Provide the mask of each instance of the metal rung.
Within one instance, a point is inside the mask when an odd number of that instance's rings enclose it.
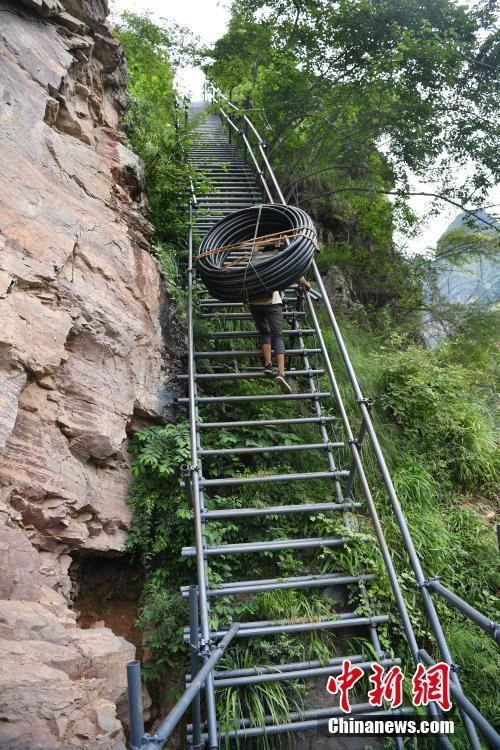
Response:
[[[334,717],[346,717],[339,707],[329,707],[318,709],[311,709],[298,712],[290,712],[289,716],[290,722],[283,724],[274,724],[274,716],[264,716],[263,725],[253,726],[250,719],[244,718],[239,721],[239,729],[221,732],[221,736],[226,740],[249,739],[256,737],[312,730],[317,730],[328,726],[329,720]],[[383,710],[375,711],[373,706],[367,703],[351,704],[351,714],[360,717],[364,715],[371,717],[387,717],[405,715],[413,716],[415,707],[400,707],[395,710]],[[208,740],[208,734],[204,733],[200,736],[204,742]],[[188,724],[188,731],[192,732],[192,726]],[[189,734],[187,740],[191,741],[193,735]]]
[[[213,181],[212,186],[213,190],[211,195],[215,196],[224,194],[227,195],[236,195],[241,197],[243,195],[251,201],[253,205],[260,203],[261,196],[258,196],[254,191],[250,190],[246,182],[237,181],[235,178],[229,181]]]
[[[254,204],[248,201],[244,203],[227,203],[222,205],[220,204],[206,204],[200,203],[199,208],[207,212],[208,216],[217,215],[218,217],[228,215],[241,208],[246,208],[250,207]],[[230,257],[235,259],[239,255],[236,253],[231,253]],[[247,253],[241,253],[239,257],[244,257]]]
[[[251,171],[242,158],[237,156],[236,152],[232,151],[227,151],[221,149],[217,151],[203,151],[192,155],[190,162],[198,164],[205,164],[211,168],[221,170],[226,174],[229,171],[236,169],[242,170],[251,174]]]
[[[273,419],[268,419],[240,421],[212,422],[197,422],[197,430],[228,428],[238,428],[258,426],[274,426],[298,424],[325,424],[338,421],[338,417],[333,417],[324,416],[320,417],[295,418]]]
[[[200,204],[200,209],[205,212],[205,218],[210,219],[215,218],[213,219],[219,220],[229,214],[231,214],[235,211],[241,208],[247,208],[253,206],[252,202],[246,202],[245,205],[238,204],[238,205],[233,204],[229,205],[220,206],[206,205]],[[242,251],[239,255],[236,253],[231,253],[229,257],[232,259],[239,257],[244,258],[249,254]],[[271,257],[271,252],[270,254],[266,257]],[[262,259],[266,259],[264,255]]]
[[[222,190],[217,189],[212,191],[204,197],[210,200],[214,200],[220,196],[225,196],[223,200],[235,198],[241,200],[253,199],[261,197],[254,191],[249,189],[245,186],[240,186],[236,185],[232,186],[224,184]]]
[[[296,291],[299,287],[295,284],[291,284],[291,285],[282,290],[281,294],[284,295],[284,301],[296,301],[297,297]],[[210,296],[200,298],[200,303],[205,303],[210,305],[212,303],[234,305],[245,304],[239,301],[235,302],[223,302],[218,298]]]
[[[243,259],[248,257],[248,249],[244,249],[237,251],[232,251],[228,254],[228,258],[235,259]],[[261,260],[265,260],[275,256],[280,252],[274,249],[267,251],[262,250],[262,253],[260,257],[256,259],[256,264],[260,263]],[[246,306],[242,303],[237,306],[242,307]]]
[[[195,397],[195,404],[229,403],[247,403],[275,401],[294,400],[318,400],[328,398],[331,394],[328,392],[314,392],[312,393],[295,393],[285,394],[279,393],[264,395],[253,394],[238,396],[217,396]],[[189,397],[175,398],[176,403],[183,404],[189,403]]]
[[[210,297],[208,298],[203,298],[200,303],[202,307],[237,307],[246,306],[247,303],[239,301],[235,302],[225,302],[217,299],[217,298]],[[294,288],[288,287],[286,291],[290,291],[290,295],[288,295],[282,298],[283,302],[286,303],[288,302],[293,303],[297,301],[297,296],[294,292]]]
[[[237,165],[231,165],[228,170],[218,169],[213,170],[209,169],[207,165],[200,162],[195,163],[191,162],[195,169],[199,169],[204,172],[206,177],[211,181],[215,178],[224,178],[235,179],[242,177],[250,189],[252,187],[251,182],[248,181],[248,173],[245,168],[243,168]],[[205,198],[209,193],[199,197]]]
[[[246,180],[240,180],[236,177],[226,180],[211,180],[213,190],[212,195],[215,195],[225,193],[226,190],[244,193],[254,201],[254,205],[260,203],[262,196],[255,194],[255,191],[251,190]]]
[[[195,168],[201,168],[208,180],[211,180],[211,177],[220,176],[228,176],[246,178],[251,182],[252,175],[246,168],[231,166],[227,170],[222,167],[210,167],[198,164]]]
[[[196,168],[200,168],[204,171],[211,172],[216,169],[217,173],[221,171],[225,174],[230,174],[237,171],[247,173],[248,169],[244,162],[234,159],[233,154],[222,151],[214,154],[196,154],[189,158],[189,163]]]
[[[230,331],[225,331],[221,332],[216,332],[209,334],[210,338],[218,340],[221,339],[230,339],[253,338],[257,337],[260,335],[258,331],[242,331],[238,332]],[[299,336],[312,335],[317,332],[313,329],[286,329],[282,331],[282,336],[290,336],[294,337]]]
[[[262,585],[269,584],[273,584],[280,581],[286,583],[291,581],[295,583],[303,581],[316,580],[334,578],[335,580],[339,580],[343,577],[335,573],[321,575],[311,574],[305,576],[278,578],[260,579],[253,581],[232,581],[219,584],[220,588],[229,588],[235,586],[242,587],[247,586],[251,586],[255,584]],[[376,577],[376,574],[364,574],[355,577],[361,579],[367,575]],[[348,615],[351,616],[352,612]]]
[[[201,514],[205,520],[216,520],[226,518],[237,518],[272,515],[287,515],[297,513],[302,513],[325,512],[351,510],[351,509],[361,507],[361,503],[348,503],[321,503],[301,504],[278,506],[269,506],[265,508],[247,508],[205,511]]]
[[[201,307],[247,307],[247,302],[223,302],[213,297],[205,297],[201,302]],[[293,296],[284,298],[282,303],[286,303],[295,304],[297,301],[297,296],[293,294],[293,290],[290,290]]]
[[[253,316],[249,313],[218,313],[214,314],[208,313],[201,313],[200,318],[220,319],[223,318],[227,320],[253,320]],[[305,311],[283,311],[283,317],[288,319],[293,318],[303,318],[307,315]]]
[[[226,174],[229,172],[242,172],[253,177],[253,175],[250,169],[242,159],[235,159],[231,154],[220,153],[216,154],[212,154],[212,159],[209,154],[206,154],[206,158],[201,158],[196,159],[197,163],[207,165],[210,170],[214,170]]]
[[[215,197],[212,198],[201,199],[198,204],[201,209],[206,208],[231,211],[237,208],[246,208],[254,204],[250,201],[240,198],[228,199],[221,201]]]
[[[375,579],[376,574],[365,574],[354,576],[327,575],[312,575],[296,577],[267,579],[220,584],[218,588],[212,589],[207,589],[207,596],[226,596],[239,594],[258,593],[267,591],[309,588],[324,588],[332,586],[342,586]],[[182,586],[181,592],[184,599],[189,596],[189,586]]]
[[[221,219],[225,218],[225,214],[220,212],[216,213],[209,212],[208,209],[204,209],[205,214],[201,221],[197,221],[197,225],[203,223],[211,223],[211,224],[219,222]]]
[[[257,193],[261,202],[263,196],[257,192],[255,188],[251,183],[249,183],[245,177],[241,181],[239,173],[232,173],[230,172],[223,175],[213,174],[210,178],[211,185],[208,187],[211,188],[210,192],[201,197],[205,197],[213,193],[213,188],[221,184],[224,186],[227,183],[235,183],[245,188],[246,192],[251,193]]]
[[[322,675],[338,675],[343,671],[342,659],[339,659],[337,665],[319,666],[307,669],[301,669],[286,671],[278,671],[239,677],[218,678],[214,680],[214,686],[218,688],[234,687],[242,685],[258,684],[268,682],[288,681],[294,679],[306,679],[316,677]],[[401,663],[401,659],[383,659],[379,662],[382,667],[390,667]],[[364,662],[357,662],[357,666],[364,671],[372,670],[373,661]]]
[[[267,374],[261,369],[256,371],[238,372],[208,373],[199,373],[194,376],[195,380],[214,380],[219,379],[224,380],[239,379],[268,378]],[[285,377],[290,378],[301,376],[312,376],[325,374],[323,369],[311,369],[309,370],[285,370]],[[178,374],[176,379],[183,380],[187,380],[188,376],[187,374]]]
[[[305,549],[323,547],[336,547],[344,545],[347,540],[337,537],[318,537],[314,538],[308,538],[288,540],[281,540],[262,542],[239,543],[220,545],[205,548],[204,552],[206,556],[210,556],[230,554],[239,554],[272,551],[277,551],[287,549]],[[181,553],[182,557],[191,557],[196,555],[196,547],[183,547]]]
[[[256,357],[262,358],[262,354],[261,350],[220,351],[206,351],[194,352],[194,357],[198,359],[227,358],[231,359],[235,358]],[[298,356],[321,353],[321,348],[305,348],[303,349],[288,349],[284,351],[285,356]]]
[[[240,627],[235,637],[237,638],[262,636],[267,635],[275,635],[285,633],[305,632],[309,631],[322,630],[341,629],[357,627],[364,627],[381,624],[389,621],[389,615],[376,615],[369,617],[359,616],[352,614],[350,618],[339,616],[334,620],[322,619],[318,621],[299,623],[301,622],[287,622],[284,624],[275,623],[268,625],[253,627],[247,627],[253,623],[243,623]],[[228,631],[226,630],[211,632],[211,638],[218,639],[224,637]]]
[[[248,189],[247,185],[229,184],[217,184],[212,186],[212,192],[207,196],[210,202],[217,200],[224,200],[230,202],[234,200],[238,202],[247,202],[251,205],[254,205],[260,201],[260,196],[253,191]]]
[[[211,479],[200,479],[199,486],[204,487],[229,485],[256,484],[271,482],[292,481],[311,479],[318,479],[329,478],[338,479],[349,476],[349,471],[325,471],[298,473],[281,474],[262,476],[236,477],[222,477]]]
[[[338,657],[332,657],[327,662],[316,660],[282,664],[271,665],[253,668],[247,668],[228,670],[216,671],[212,674],[215,679],[233,678],[271,674],[290,672],[301,670],[313,669],[318,667],[342,665],[343,660],[347,659],[354,664],[361,663],[366,660],[366,656],[357,654]],[[185,678],[187,683],[191,682],[192,676],[188,673]]]
[[[239,307],[246,307],[246,302],[225,302],[218,300],[207,299],[200,302],[200,307],[205,308],[217,308],[228,307],[232,308]],[[295,297],[286,297],[282,302],[295,302],[297,298]]]
[[[211,195],[215,196],[224,194],[232,196],[233,195],[240,197],[244,196],[248,200],[252,201],[252,205],[260,203],[260,197],[254,191],[250,190],[245,180],[242,182],[234,179],[229,181],[213,181],[212,185],[213,191]]]
[[[246,177],[241,177],[240,175],[228,173],[223,175],[213,175],[210,179],[211,186],[227,186],[225,185],[244,187],[250,192],[255,192],[251,182],[246,179]],[[262,194],[260,192],[258,197],[262,198]]]
[[[257,446],[234,448],[210,449],[202,449],[197,452],[199,456],[236,455],[240,455],[260,453],[270,453],[291,452],[305,450],[330,450],[334,448],[340,448],[344,446],[344,442],[326,442],[323,443],[265,446]]]
[[[221,151],[214,153],[208,152],[195,154],[190,164],[196,168],[200,168],[204,172],[210,171],[214,174],[230,175],[237,172],[248,174],[252,174],[247,164],[240,158],[231,153]],[[252,180],[254,186],[256,180]]]
[[[295,623],[302,624],[307,624],[310,622],[306,616],[297,620],[279,619],[273,620],[253,621],[240,623],[240,627],[248,629],[258,629],[262,627],[278,626],[279,625]],[[322,622],[329,621],[332,617],[344,621],[357,617],[356,612],[342,612],[338,613],[321,615],[317,621]],[[185,625],[183,631],[185,636],[189,634],[190,629],[190,625]]]
[[[249,199],[251,205],[252,203],[247,192],[243,192],[236,194],[227,193],[223,191],[214,191],[203,196],[198,199],[198,207],[210,206],[217,207],[224,207],[231,203],[235,203],[244,207],[249,206]]]
[[[233,192],[231,193],[226,193],[227,197],[224,199],[224,203],[219,202],[215,204],[215,200],[219,201],[219,193],[214,193],[212,198],[206,202],[202,200],[199,203],[199,207],[204,208],[224,207],[234,208],[236,206],[247,207],[251,207],[255,205],[255,200],[254,196],[247,194],[244,195],[240,192]],[[232,253],[230,257],[233,257]]]
[[[198,169],[203,172],[205,177],[210,181],[217,178],[240,178],[245,180],[249,187],[254,187],[253,175],[245,165],[231,164],[223,159],[220,160],[223,165],[214,165],[198,163],[193,165],[195,169]],[[223,167],[227,164],[227,168]]]

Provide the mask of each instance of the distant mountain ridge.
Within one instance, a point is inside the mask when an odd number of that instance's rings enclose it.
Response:
[[[496,230],[489,225],[493,223],[496,228],[500,229],[500,218],[487,213],[484,209],[479,209],[474,212],[474,215],[464,212],[459,213],[442,234],[439,241],[451,231],[465,227],[468,228],[468,223],[473,222],[475,226],[476,230],[486,234],[491,233]]]
[[[475,303],[485,307],[496,305],[500,299],[500,262],[499,244],[493,245],[494,238],[497,233],[496,228],[500,229],[500,220],[481,209],[477,211],[477,219],[462,211],[449,225],[438,241],[436,251],[437,283],[440,294],[449,302],[457,304],[470,304]],[[463,260],[459,260],[453,251],[454,245],[458,245],[457,239],[462,237],[465,245],[468,239],[472,240],[474,234],[474,249],[469,258],[465,250]],[[495,227],[489,226],[480,219],[486,219],[489,223],[493,222]],[[485,236],[483,244],[479,235]],[[475,226],[470,226],[471,220]]]

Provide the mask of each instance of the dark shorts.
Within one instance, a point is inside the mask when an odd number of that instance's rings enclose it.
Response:
[[[282,354],[286,351],[282,334],[283,320],[283,313],[282,304],[260,304],[258,305],[250,305],[250,310],[260,335],[259,342],[261,346],[265,344],[270,344],[275,354]]]

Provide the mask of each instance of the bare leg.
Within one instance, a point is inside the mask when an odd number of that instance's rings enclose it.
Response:
[[[272,363],[271,346],[270,344],[262,344],[262,354],[265,366]]]
[[[285,355],[283,354],[277,354],[276,356],[279,373],[284,376],[285,372]]]

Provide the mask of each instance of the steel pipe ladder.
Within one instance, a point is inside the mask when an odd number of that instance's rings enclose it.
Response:
[[[190,207],[188,281],[188,372],[178,377],[186,382],[188,395],[177,402],[189,410],[191,465],[185,469],[185,480],[193,511],[195,539],[193,547],[182,548],[182,556],[196,559],[197,590],[194,598],[192,585],[182,587],[182,595],[191,601],[191,626],[186,627],[184,637],[191,647],[191,674],[186,677],[187,686],[214,650],[214,644],[227,636],[232,624],[213,630],[210,625],[210,602],[221,596],[241,596],[278,589],[308,589],[352,586],[359,590],[359,602],[369,614],[363,616],[350,611],[298,622],[283,620],[240,623],[234,638],[271,637],[279,633],[300,634],[317,630],[356,631],[367,635],[379,663],[387,668],[402,661],[383,653],[376,626],[389,620],[387,613],[374,613],[364,584],[376,576],[361,573],[354,575],[330,574],[225,582],[214,587],[209,580],[210,559],[226,555],[344,547],[351,540],[335,536],[210,545],[206,534],[210,522],[243,522],[249,517],[261,516],[263,524],[269,516],[322,512],[342,514],[344,526],[350,528],[352,515],[363,505],[352,498],[351,489],[355,475],[374,530],[414,664],[430,659],[417,642],[361,459],[361,448],[365,432],[370,438],[443,660],[453,664],[429,591],[400,507],[370,417],[370,403],[361,392],[318,269],[312,266],[317,292],[306,295],[304,310],[297,305],[298,293],[294,287],[286,291],[285,302],[286,339],[293,342],[286,355],[300,360],[300,367],[287,370],[287,376],[300,390],[288,396],[276,393],[235,396],[230,393],[231,382],[242,380],[256,381],[264,376],[261,370],[242,363],[260,361],[258,348],[196,350],[194,330],[194,288],[199,300],[202,283],[196,279],[193,247],[215,222],[235,210],[266,201],[285,202],[267,157],[264,143],[246,114],[243,119],[257,139],[253,149],[246,129],[239,127],[236,107],[214,88],[212,92],[219,114],[207,113],[206,101],[190,105],[190,115],[202,118],[188,156],[191,164],[211,181],[210,193],[197,196]],[[190,747],[216,749],[221,743],[216,707],[216,690],[228,687],[243,686],[267,681],[305,680],[328,674],[338,674],[341,659],[333,657],[327,665],[317,662],[290,663],[250,670],[211,671],[205,681],[205,720],[202,725],[200,699],[194,700],[193,723],[187,727]],[[217,510],[210,507],[211,488],[235,485],[330,479],[332,496],[321,503]],[[326,458],[324,471],[227,477],[205,476],[204,459],[219,455],[270,454],[292,451],[322,451]],[[244,427],[281,427],[307,424],[317,427],[317,441],[300,445],[254,446],[217,450],[206,446],[211,433],[221,429],[237,431]],[[206,406],[262,401],[290,401],[311,405],[310,414],[284,418],[205,421],[202,412]],[[357,439],[351,427],[313,303],[315,297],[324,305],[361,410],[362,427]],[[320,708],[291,713],[288,722],[276,725],[269,715],[262,726],[253,726],[246,717],[223,738],[227,742],[268,735],[322,728],[339,709]],[[218,302],[201,291],[201,316],[205,321],[250,320],[251,316],[243,305]],[[212,331],[212,340],[223,345],[236,339],[251,342],[257,338],[254,331]],[[469,711],[461,711],[470,746],[478,750],[481,746]],[[216,380],[228,382],[228,395],[210,397],[203,389]],[[351,451],[351,464],[348,469],[337,466],[334,453],[345,444]],[[324,400],[331,396],[335,398],[338,414],[335,418],[324,411]],[[203,362],[230,363],[233,368],[222,371],[203,369]],[[318,390],[315,377],[326,374],[331,390]],[[353,705],[353,714],[374,713],[370,705],[359,703]],[[227,133],[239,138],[251,166],[247,163]],[[360,654],[350,654],[351,661],[368,670],[369,665]],[[343,429],[344,439],[340,441],[330,435],[332,423]],[[453,674],[454,695],[463,695],[457,676]],[[432,719],[440,716],[439,709],[432,703],[428,709]],[[436,740],[441,747],[452,747],[445,735]],[[315,347],[305,344],[311,335],[316,341]],[[322,360],[320,365],[311,362],[312,357]],[[402,739],[396,738],[396,745],[402,747]]]

